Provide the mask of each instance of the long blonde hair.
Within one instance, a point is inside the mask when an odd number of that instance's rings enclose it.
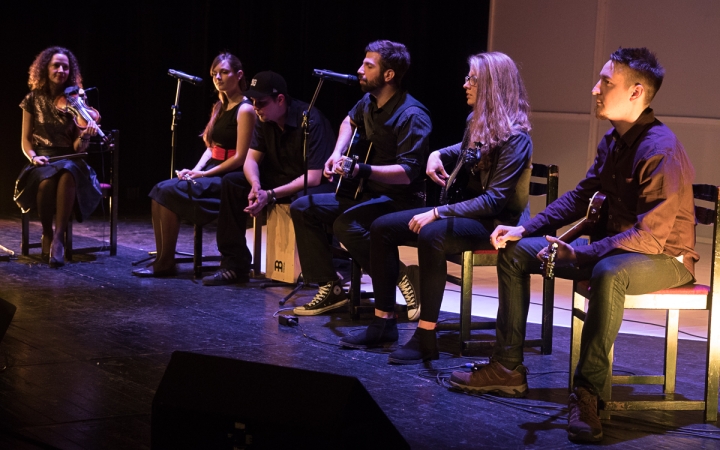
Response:
[[[223,92],[218,91],[219,100],[213,106],[211,113],[210,119],[205,129],[201,135],[207,148],[212,146],[212,140],[211,138],[214,126],[218,118],[226,109],[228,102],[227,96]],[[211,65],[211,71],[219,64],[224,61],[228,61],[232,69],[236,72],[242,70],[242,63],[237,57],[228,52],[223,52],[214,59]],[[239,81],[240,90],[244,92],[247,88],[247,83],[244,75]]]
[[[529,132],[531,128],[529,118],[530,108],[526,90],[518,69],[513,60],[505,54],[498,52],[488,52],[470,56],[468,60],[470,71],[476,73],[477,83],[477,90],[476,103],[473,107],[473,117],[468,126],[468,138],[471,143],[479,142],[483,144],[483,153],[490,151],[497,146],[519,132]]]

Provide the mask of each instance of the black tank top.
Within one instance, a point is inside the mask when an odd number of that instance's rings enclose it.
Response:
[[[245,104],[253,104],[249,99],[246,98],[229,110],[226,111],[221,114],[216,121],[211,136],[211,141],[215,143],[219,146],[225,149],[235,149],[237,141],[237,116],[240,105]]]

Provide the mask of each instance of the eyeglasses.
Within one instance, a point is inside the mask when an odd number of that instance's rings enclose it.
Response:
[[[463,79],[465,79],[465,83],[468,83],[471,87],[477,86],[477,77],[475,76],[467,76]]]

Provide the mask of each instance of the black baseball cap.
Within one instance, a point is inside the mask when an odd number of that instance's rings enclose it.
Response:
[[[262,98],[273,95],[282,94],[287,97],[287,86],[283,77],[275,72],[269,71],[264,71],[255,75],[250,82],[250,89],[243,93],[246,96],[252,98]]]

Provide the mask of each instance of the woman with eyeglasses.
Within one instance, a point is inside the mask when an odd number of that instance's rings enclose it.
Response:
[[[445,288],[447,270],[446,255],[477,249],[488,244],[491,232],[500,224],[518,224],[523,216],[527,215],[532,152],[529,116],[530,109],[524,84],[516,65],[507,55],[495,51],[471,56],[468,60],[470,68],[464,84],[468,106],[472,108],[461,143],[430,153],[426,169],[428,177],[443,188],[440,205],[387,214],[374,221],[371,227],[371,262],[375,300],[375,318],[364,332],[342,338],[340,344],[345,347],[365,349],[398,341],[397,320],[395,314],[396,285],[399,272],[399,246],[411,241],[417,242],[419,263],[418,291],[420,310],[418,327],[410,340],[389,355],[389,362],[399,364],[414,364],[439,358],[435,329]]]
[[[97,135],[98,127],[94,120],[89,120],[83,128],[74,119],[74,115],[64,106],[66,88],[82,88],[82,78],[77,60],[70,50],[60,47],[49,47],[38,54],[30,67],[28,84],[31,90],[20,104],[23,112],[21,145],[24,153],[30,163],[17,180],[14,199],[23,212],[37,208],[42,227],[41,249],[42,259],[54,268],[64,265],[64,238],[71,215],[75,211],[78,222],[84,220],[94,211],[102,197],[96,174],[84,161],[72,156],[86,150],[91,136]],[[53,231],[53,215],[55,227]]]
[[[256,116],[251,101],[242,94],[247,87],[241,62],[237,57],[229,53],[221,53],[212,62],[210,72],[214,85],[218,92],[219,100],[214,104],[209,121],[202,135],[206,149],[193,169],[184,169],[177,172],[177,178],[158,183],[150,192],[152,218],[157,255],[153,263],[146,267],[133,270],[133,275],[141,277],[155,277],[172,276],[176,274],[175,256],[180,220],[185,220],[195,224],[204,225],[215,219],[219,212],[222,175],[242,169],[255,125]]]

